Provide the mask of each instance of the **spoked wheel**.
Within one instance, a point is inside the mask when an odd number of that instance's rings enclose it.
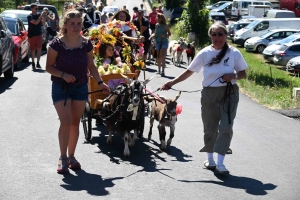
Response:
[[[139,112],[138,127],[138,133],[137,135],[140,139],[143,135],[144,128],[145,122],[145,105],[143,100],[142,99],[141,103],[139,111],[140,113]]]
[[[88,102],[86,102],[86,106],[83,114],[81,118],[81,120],[83,127],[84,132],[86,141],[90,141],[91,140],[92,126],[92,121],[90,107],[90,103]]]

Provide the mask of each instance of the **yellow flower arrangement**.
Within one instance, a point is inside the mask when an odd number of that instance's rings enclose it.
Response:
[[[102,43],[108,44],[115,45],[116,41],[117,41],[115,37],[109,34],[103,34],[102,37]]]
[[[145,69],[145,65],[144,61],[140,60],[135,62],[134,62],[133,66],[134,66],[136,70],[141,70]]]

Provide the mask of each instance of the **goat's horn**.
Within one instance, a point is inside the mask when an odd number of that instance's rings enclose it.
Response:
[[[181,91],[178,91],[180,92],[176,95],[175,100],[176,102],[177,100],[180,96],[181,95]]]
[[[149,78],[144,81],[143,82],[144,87],[145,86],[154,78],[154,74],[153,76]]]
[[[121,74],[121,76],[125,79],[128,84],[130,84],[132,81],[130,78],[125,75]]]

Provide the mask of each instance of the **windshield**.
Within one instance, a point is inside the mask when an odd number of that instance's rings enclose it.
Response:
[[[269,36],[274,33],[273,31],[269,31],[259,36],[261,38],[265,38]]]
[[[216,8],[219,9],[220,9],[220,10],[225,8],[232,3],[226,3],[222,5]]]
[[[259,22],[260,24],[260,21],[258,20],[254,20],[254,21],[245,27],[243,28],[246,29],[251,29],[255,27]]]
[[[5,21],[8,28],[13,35],[18,35],[18,27],[16,22],[14,21]]]
[[[20,18],[22,21],[24,25],[28,25],[28,21],[27,18],[28,14],[21,14],[15,13],[3,12],[1,15],[1,16],[6,17],[16,18]]]
[[[295,34],[291,35],[288,37],[280,41],[279,44],[283,44],[291,42],[298,38],[300,38],[300,34]]]

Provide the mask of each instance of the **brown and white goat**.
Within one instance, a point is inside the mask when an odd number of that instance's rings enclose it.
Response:
[[[176,113],[177,101],[181,94],[181,92],[180,91],[174,99],[168,98],[170,99],[166,99],[163,97],[159,97],[164,101],[162,102],[158,100],[154,98],[156,97],[145,97],[145,98],[148,102],[152,101],[150,119],[150,129],[148,135],[148,140],[151,140],[153,123],[154,123],[154,119],[159,122],[158,128],[160,137],[161,145],[161,150],[165,150],[166,148],[166,144],[165,139],[166,135],[166,131],[165,127],[167,126],[170,127],[170,135],[168,140],[167,143],[168,147],[170,145],[174,136],[175,126],[177,119]]]
[[[109,132],[109,135],[107,139],[107,143],[110,144],[112,143],[112,134],[115,132],[119,133],[123,137],[125,146],[124,149],[124,156],[129,158],[130,154],[129,147],[132,147],[135,143],[135,142],[142,133],[140,134],[141,126],[144,126],[144,105],[142,95],[142,91],[145,86],[151,79],[148,79],[144,81],[132,80],[125,76],[124,75],[125,80],[130,84],[128,85],[125,84],[117,86],[112,95],[106,100],[102,104],[102,117],[106,119],[106,126]],[[130,132],[132,130],[134,130],[134,135],[132,140]]]
[[[185,48],[186,50],[187,45],[186,40],[185,42],[184,38],[180,37],[179,41],[172,40],[169,44],[170,47],[169,52],[171,56],[171,60],[172,60],[174,65],[176,66],[180,66],[180,65],[183,60],[183,52]]]

